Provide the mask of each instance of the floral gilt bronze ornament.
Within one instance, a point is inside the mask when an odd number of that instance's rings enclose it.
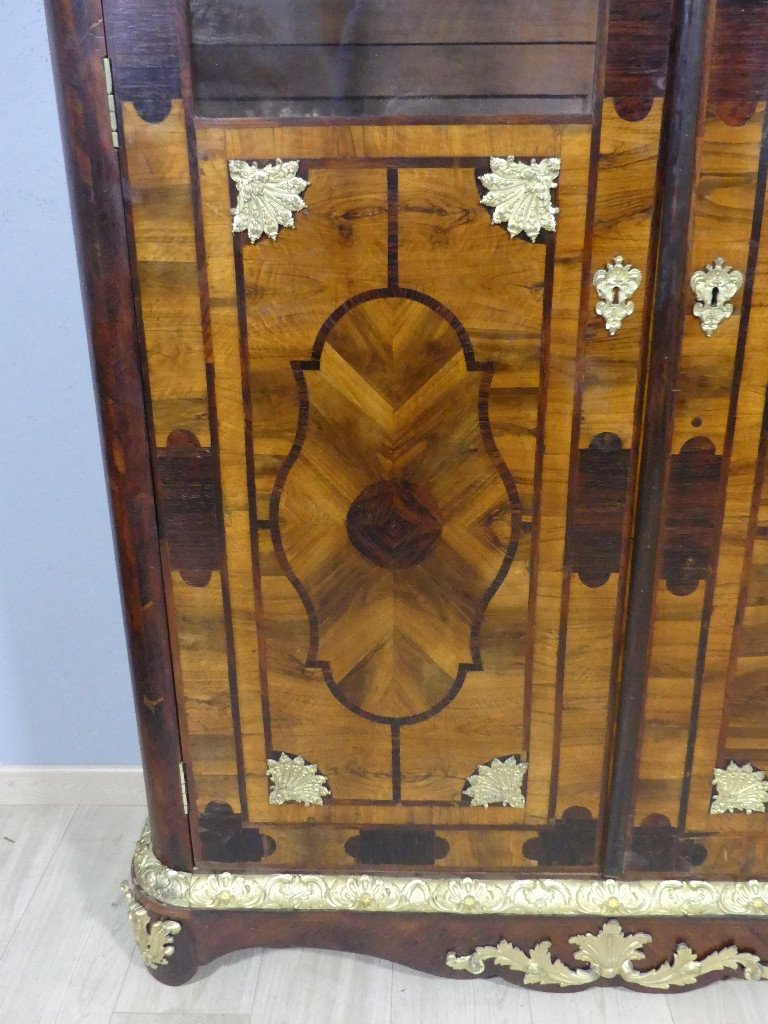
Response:
[[[637,970],[632,964],[645,958],[643,948],[652,941],[652,936],[642,932],[625,935],[617,919],[606,922],[597,934],[589,933],[576,935],[568,941],[577,948],[573,959],[588,966],[575,969],[552,957],[550,941],[541,941],[527,952],[503,940],[495,946],[479,946],[470,955],[458,956],[453,952],[447,953],[446,964],[449,968],[477,975],[483,974],[487,960],[521,974],[525,985],[548,985],[562,987],[580,987],[606,979],[619,979],[629,984],[649,989],[663,990],[693,985],[704,975],[725,970],[742,970],[746,980],[766,980],[768,970],[755,954],[740,951],[736,946],[728,946],[709,954],[701,960],[685,942],[678,945],[671,960],[644,971]]]
[[[525,799],[521,789],[528,765],[525,761],[518,761],[514,755],[504,759],[495,758],[488,764],[478,765],[476,773],[469,776],[464,794],[470,798],[470,806],[481,806],[487,808],[492,804],[499,804],[506,807],[521,808],[525,807]]]
[[[326,785],[327,778],[318,772],[317,765],[307,763],[302,756],[292,757],[285,753],[281,753],[278,759],[268,759],[266,773],[271,783],[269,794],[269,802],[275,806],[290,802],[300,803],[306,806],[315,805],[322,805],[324,797],[331,795]]]
[[[278,161],[261,167],[257,164],[239,160],[229,160],[229,171],[237,190],[237,205],[232,209],[233,221],[233,233],[246,232],[251,243],[255,243],[264,235],[276,241],[280,227],[295,227],[293,214],[305,208],[306,204],[301,195],[310,183],[298,176],[299,161]]]
[[[749,814],[756,812],[764,812],[768,803],[768,782],[765,778],[765,773],[748,764],[741,766],[731,761],[725,769],[715,768],[713,775],[713,786],[715,792],[710,809],[711,814],[742,812]]]
[[[524,233],[531,241],[535,241],[542,230],[555,231],[558,208],[551,203],[551,192],[555,189],[560,169],[560,158],[551,157],[526,163],[509,156],[505,158],[494,157],[490,159],[491,172],[481,175],[479,181],[488,190],[481,200],[484,205],[494,208],[493,224],[505,224],[511,238]]]

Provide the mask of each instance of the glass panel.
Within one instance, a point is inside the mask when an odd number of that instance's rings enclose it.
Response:
[[[354,117],[478,117],[526,113],[541,115],[586,113],[591,106],[597,25],[598,0],[397,0],[191,0],[195,89],[198,113],[204,116],[239,116],[273,118]]]

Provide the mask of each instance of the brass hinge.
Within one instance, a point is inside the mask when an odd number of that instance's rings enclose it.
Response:
[[[111,66],[111,60],[107,57],[103,57],[103,63],[108,109],[109,121],[113,146],[117,149],[120,145],[119,140],[115,100],[113,90],[113,82]]]
[[[189,809],[188,790],[186,774],[186,768],[184,762],[179,762],[178,767],[181,792],[184,812],[187,816],[189,813]]]

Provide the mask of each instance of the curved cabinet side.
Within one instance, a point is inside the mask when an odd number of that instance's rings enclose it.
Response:
[[[183,870],[192,866],[187,820],[183,808],[177,766],[181,758],[170,645],[150,461],[134,305],[117,156],[111,142],[102,61],[106,53],[100,0],[45,0],[76,237],[81,281],[97,393],[127,636],[142,751],[146,771],[149,812],[155,851],[164,862]]]

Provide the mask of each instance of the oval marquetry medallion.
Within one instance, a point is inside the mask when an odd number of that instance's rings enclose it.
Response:
[[[456,317],[432,299],[415,292],[392,288],[354,297],[337,310],[321,329],[311,360],[293,365],[300,396],[299,427],[293,449],[278,475],[271,507],[273,539],[282,567],[302,599],[311,626],[307,666],[321,668],[332,693],[351,710],[375,721],[409,723],[437,714],[459,692],[468,671],[482,671],[482,622],[486,608],[511,564],[519,532],[520,507],[514,483],[495,446],[488,424],[487,404],[493,366],[476,362],[469,336]]]

